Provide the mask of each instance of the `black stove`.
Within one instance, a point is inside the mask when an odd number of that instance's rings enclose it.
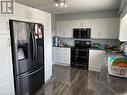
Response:
[[[89,49],[91,46],[91,41],[81,41],[77,40],[74,42],[75,46],[71,48],[71,67],[78,68],[86,70],[88,70],[89,55]]]

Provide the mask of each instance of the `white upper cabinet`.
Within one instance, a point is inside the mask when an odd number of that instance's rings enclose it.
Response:
[[[32,22],[41,23],[41,11],[37,9],[26,6],[18,3],[15,3],[15,7],[14,18],[12,18],[16,20],[25,21]]]
[[[73,28],[91,28],[92,24],[91,21],[93,20],[73,20]]]
[[[100,27],[99,38],[106,39],[108,39],[109,35],[108,36],[109,32],[109,18],[101,18],[100,21]]]
[[[2,16],[2,18],[0,15],[0,34],[10,34],[9,27],[9,19]]]
[[[118,39],[119,33],[119,18],[97,18],[97,19],[81,20],[64,21],[57,21],[57,36],[59,37],[63,37],[67,38],[69,37],[73,37],[73,29],[76,28],[91,28],[91,38],[96,39]]]
[[[121,19],[120,23],[120,27],[119,40],[122,41],[127,41],[127,14]]]
[[[118,39],[119,33],[119,18],[103,18],[99,19],[93,19],[92,21],[92,25],[91,36],[92,38],[101,39]]]
[[[100,19],[92,19],[92,23],[91,34],[91,38],[97,38],[95,39],[99,38],[100,30]]]
[[[57,21],[57,36],[62,37],[68,38],[72,37],[73,30],[72,27],[72,23],[74,22],[70,21]]]
[[[28,18],[30,22],[42,23],[41,22],[41,11],[37,9],[33,8],[30,7],[28,11]]]
[[[13,19],[23,21],[28,21],[29,17],[30,19],[29,7],[23,5],[18,3],[15,3],[14,17]]]
[[[109,29],[109,39],[118,39],[119,38],[119,34],[120,28],[119,30],[120,26],[120,19],[118,18],[110,18]]]

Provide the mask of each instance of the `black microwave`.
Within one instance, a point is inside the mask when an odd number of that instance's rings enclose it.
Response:
[[[73,29],[73,38],[77,38],[86,39],[90,39],[91,37],[91,28],[76,28],[78,29]]]

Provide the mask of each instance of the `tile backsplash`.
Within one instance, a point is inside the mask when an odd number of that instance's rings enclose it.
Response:
[[[87,41],[91,41],[91,44],[98,43],[100,43],[102,45],[117,46],[119,46],[119,40],[111,39],[80,39],[66,38],[59,38],[59,40],[69,45],[74,46],[74,41],[77,40]]]

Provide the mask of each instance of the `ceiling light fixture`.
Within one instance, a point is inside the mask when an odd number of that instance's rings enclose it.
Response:
[[[55,0],[55,6],[57,7],[61,7],[59,8],[63,7],[67,7],[67,1],[65,0]]]

